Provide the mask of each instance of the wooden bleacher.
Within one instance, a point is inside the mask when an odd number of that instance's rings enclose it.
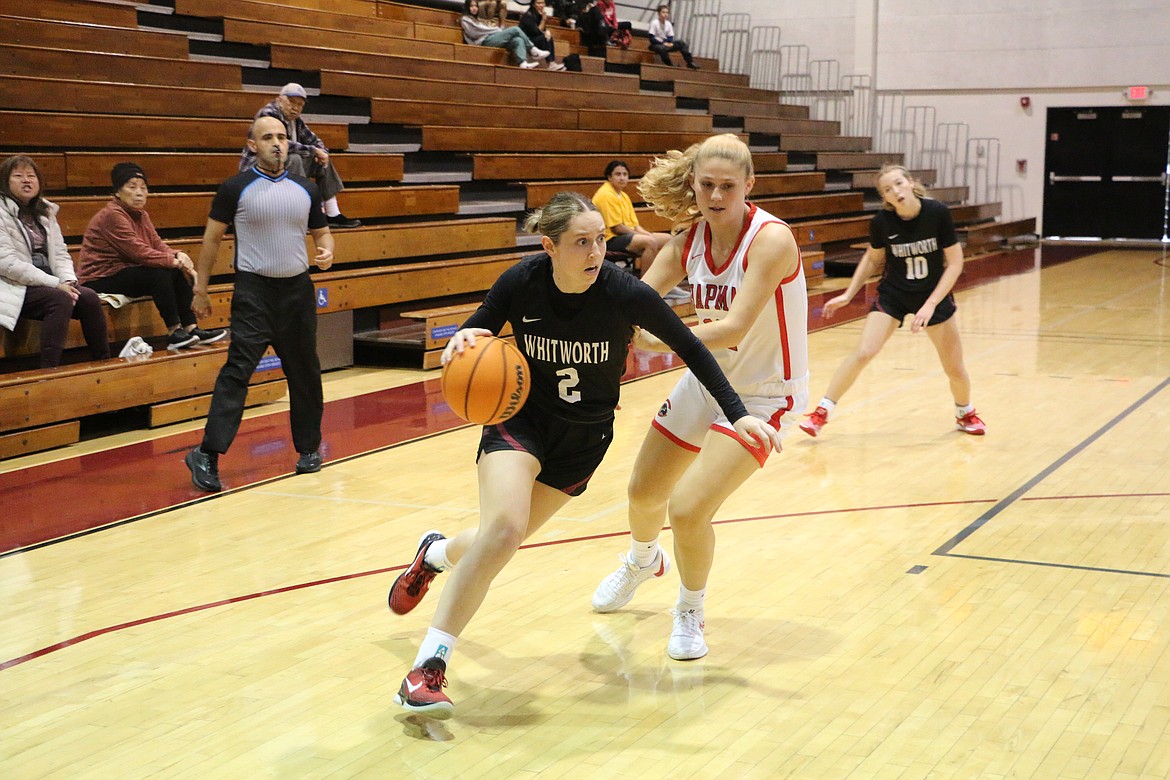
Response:
[[[542,153],[473,153],[473,173],[474,179],[487,180],[573,179],[585,179],[599,186],[606,163],[614,158],[614,154],[594,154],[582,153],[570,155]],[[787,155],[779,152],[763,153],[753,153],[753,162],[757,173],[783,172],[787,166]],[[639,177],[648,169],[653,155],[632,154],[621,156],[629,165],[631,176]]]
[[[459,187],[448,185],[424,185],[420,186],[402,186],[347,188],[344,194],[347,214],[358,218],[436,215],[454,215],[459,209]],[[151,194],[148,204],[148,211],[156,228],[162,230],[185,228],[193,230],[205,226],[213,194],[209,192]],[[58,219],[65,237],[81,237],[92,216],[105,205],[109,195],[94,196],[66,196],[53,199],[60,207]]]
[[[797,173],[757,173],[752,195],[753,201],[759,202],[762,197],[770,195],[784,195],[798,193],[811,193],[824,194],[825,174],[817,172],[799,172]],[[569,190],[591,197],[600,185],[594,180],[569,179],[569,180],[535,181],[525,183],[527,207],[534,208],[544,203],[558,191]],[[628,192],[635,204],[639,203],[636,187],[637,176],[630,180]]]
[[[970,254],[979,254],[995,251],[1016,239],[1030,239],[1036,236],[1036,217],[1031,217],[1003,222],[995,220],[964,226],[957,229],[964,242],[966,251]]]
[[[461,216],[462,185],[411,180],[411,152],[370,152],[382,127],[401,129],[389,145],[414,136],[423,160],[446,160],[466,172],[475,187],[516,190],[525,206],[535,206],[559,188],[592,193],[609,159],[626,159],[634,176],[643,175],[654,155],[699,141],[730,119],[757,148],[755,202],[790,221],[812,280],[823,271],[825,248],[866,236],[869,218],[862,192],[877,166],[899,157],[868,152],[868,139],[842,137],[837,123],[810,119],[806,106],[784,104],[778,92],[750,88],[746,77],[719,72],[717,61],[700,59],[701,71],[662,66],[638,37],[629,51],[610,49],[604,58],[586,56],[574,32],[551,20],[557,52],[581,54],[583,73],[515,69],[503,50],[464,45],[457,27],[458,12],[382,0],[174,0],[175,18],[192,17],[222,28],[224,43],[291,72],[324,99],[350,101],[337,114],[369,111],[370,128],[314,116],[310,124],[326,143],[348,188],[341,196],[344,212],[367,221],[366,227],[338,233],[335,267],[312,276],[329,301],[321,315],[378,309],[392,318],[418,319],[416,343],[430,362],[441,343],[422,339],[436,322],[429,302],[479,295],[523,253],[515,246],[518,212]],[[6,33],[0,45],[0,153],[34,152],[74,252],[88,219],[107,199],[109,167],[122,160],[137,160],[151,175],[151,217],[174,247],[195,255],[212,190],[235,171],[247,121],[277,90],[247,85],[239,63],[192,58],[186,35],[138,29],[139,8],[118,0],[7,0],[0,14]],[[216,345],[133,363],[114,360],[43,371],[19,371],[0,376],[0,457],[76,441],[79,416],[129,406],[151,406],[152,425],[201,415],[225,349]],[[108,312],[112,338],[164,336],[151,301],[139,301]],[[968,239],[992,243],[1018,226],[995,222],[999,204],[960,204],[966,193],[953,194]],[[213,270],[213,314],[205,325],[229,324],[233,242],[228,235]],[[19,361],[36,352],[36,323],[0,337],[0,361]],[[278,371],[259,378],[249,401],[264,402],[284,392]],[[826,190],[826,173],[853,172],[851,191]],[[813,162],[814,171],[787,172],[790,155]],[[669,228],[643,206],[639,216],[652,230]],[[36,414],[17,398],[35,386]],[[351,135],[362,138],[361,152],[350,151]],[[75,322],[68,346],[82,344]],[[466,305],[446,310],[448,320],[466,311]]]

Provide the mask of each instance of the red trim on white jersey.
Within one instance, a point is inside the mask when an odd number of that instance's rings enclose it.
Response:
[[[733,246],[723,266],[716,268],[711,253],[711,231],[709,223],[704,222],[704,242],[706,246],[705,261],[710,272],[715,275],[722,275],[735,257],[744,238],[752,226],[752,221],[758,208],[749,202],[745,204],[748,210],[745,216],[743,227]]]
[[[701,447],[693,445],[679,438],[661,424],[656,418],[651,421],[652,428],[657,430],[670,441],[680,447],[689,451],[697,453],[701,451]]]
[[[712,351],[737,392],[775,397],[789,395],[798,389],[792,383],[806,381],[808,372],[807,335],[808,302],[806,285],[798,254],[797,269],[779,283],[773,298],[774,306],[765,306],[735,349],[716,349]],[[692,295],[700,321],[717,321],[725,317],[746,274],[748,253],[761,229],[772,223],[786,225],[783,221],[749,203],[745,225],[725,263],[717,269],[711,261],[709,225],[703,224],[703,231],[693,230],[688,239],[684,260],[693,290]]]

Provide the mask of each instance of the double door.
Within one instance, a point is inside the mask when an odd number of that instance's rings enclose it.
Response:
[[[1052,108],[1048,109],[1043,218],[1043,231],[1046,237],[1120,239],[1162,239],[1167,229],[1168,182],[1167,167],[1170,144],[1170,106],[1077,108]]]

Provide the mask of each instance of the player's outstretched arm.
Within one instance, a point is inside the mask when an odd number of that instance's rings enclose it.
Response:
[[[661,296],[666,294],[687,277],[682,264],[682,249],[686,236],[685,232],[674,236],[658,253],[648,269],[643,274],[641,279]]]
[[[876,271],[884,266],[886,249],[869,246],[866,250],[854,273],[846,290],[842,293],[825,302],[822,308],[822,315],[826,320],[831,319],[836,312],[849,303],[865,283]]]

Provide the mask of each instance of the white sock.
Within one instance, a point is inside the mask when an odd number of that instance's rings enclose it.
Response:
[[[424,638],[412,668],[417,668],[426,660],[433,657],[438,657],[448,664],[458,638],[440,630],[431,627]]]
[[[826,397],[820,401],[819,406],[823,407],[826,411],[826,412],[830,413],[835,409],[836,403]]]
[[[956,415],[957,418],[962,417],[974,411],[974,406],[970,403],[964,406],[955,405]]]
[[[451,540],[449,539],[441,539],[431,544],[428,548],[424,555],[424,562],[433,568],[442,571],[454,566],[446,556],[447,547]]]
[[[646,568],[652,565],[658,554],[659,545],[656,539],[646,542],[636,540],[631,535],[631,545],[630,552],[631,558],[640,568]]]
[[[324,201],[323,206],[326,216],[331,217],[339,216],[341,212],[338,205],[336,196]]]
[[[681,612],[692,611],[701,613],[703,611],[706,589],[694,590],[690,590],[680,584],[678,601],[676,607]]]

